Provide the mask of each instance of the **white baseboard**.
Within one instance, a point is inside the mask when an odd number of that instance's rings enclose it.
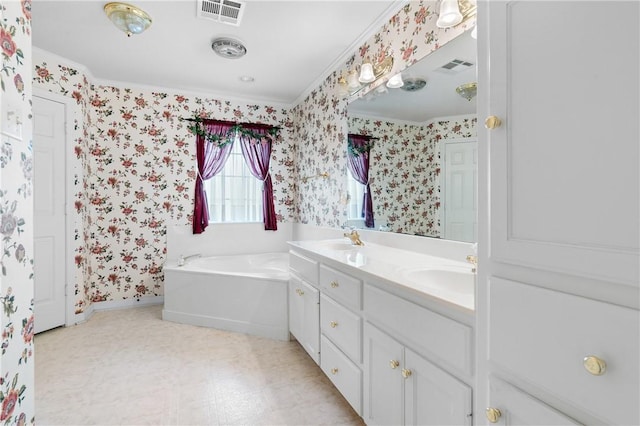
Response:
[[[164,304],[164,296],[149,296],[139,299],[129,299],[109,301],[99,302],[93,303],[91,306],[93,311],[97,311],[114,310],[153,305]]]

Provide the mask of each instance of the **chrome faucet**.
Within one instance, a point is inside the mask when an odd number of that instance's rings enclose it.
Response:
[[[467,262],[472,264],[473,266],[471,272],[474,273],[476,272],[477,264],[478,260],[476,255],[469,255],[465,258]]]
[[[356,230],[353,230],[349,233],[344,233],[344,236],[350,239],[352,244],[352,245],[363,246],[364,246],[364,243],[362,242],[358,233]]]
[[[186,256],[180,255],[180,256],[178,260],[178,266],[184,266],[185,262],[190,259],[193,258],[201,257],[201,254],[195,254],[184,257]]]

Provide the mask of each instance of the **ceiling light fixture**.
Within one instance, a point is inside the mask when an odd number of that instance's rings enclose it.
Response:
[[[107,16],[117,28],[126,33],[129,38],[134,34],[140,34],[150,27],[152,20],[150,16],[145,12],[137,7],[125,3],[115,2],[111,2],[104,5],[104,10]]]
[[[472,83],[468,83],[464,84],[461,85],[456,88],[456,92],[461,96],[469,101],[476,96],[477,92],[477,83],[473,82]]]

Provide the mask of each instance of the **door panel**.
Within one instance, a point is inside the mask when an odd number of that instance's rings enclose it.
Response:
[[[36,333],[60,326],[65,324],[65,289],[66,285],[65,228],[65,104],[34,96],[33,101],[34,200],[34,297],[35,329]]]

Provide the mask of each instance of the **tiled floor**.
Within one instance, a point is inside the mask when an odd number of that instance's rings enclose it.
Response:
[[[40,425],[56,424],[61,425],[220,425],[226,424],[266,425],[363,425],[362,421],[316,365],[296,342],[284,342],[169,322],[161,320],[161,305],[98,313],[86,323],[39,334],[35,337],[36,423]]]

